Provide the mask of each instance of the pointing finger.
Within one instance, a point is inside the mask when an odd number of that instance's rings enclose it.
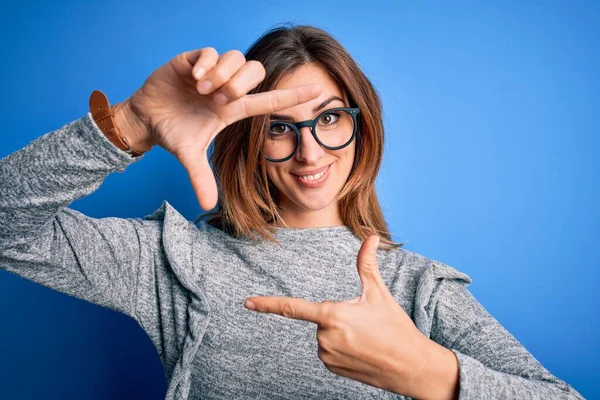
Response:
[[[320,84],[308,84],[289,89],[281,89],[260,93],[248,95],[239,100],[244,100],[244,110],[246,115],[241,118],[271,113],[307,102],[319,96],[322,90]]]
[[[323,304],[314,303],[304,299],[296,298],[271,296],[249,297],[246,303],[246,307],[261,312],[278,314],[285,317],[299,320],[303,320],[320,324],[325,322],[323,308]],[[249,303],[254,303],[254,309]]]

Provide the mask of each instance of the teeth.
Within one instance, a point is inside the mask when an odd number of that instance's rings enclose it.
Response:
[[[321,172],[313,175],[304,175],[300,176],[301,179],[311,181],[320,179],[326,172],[328,168]]]

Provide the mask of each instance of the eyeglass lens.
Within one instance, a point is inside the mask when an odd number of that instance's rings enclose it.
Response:
[[[321,143],[328,147],[339,147],[345,145],[351,140],[354,130],[354,119],[348,112],[341,110],[333,110],[333,111],[322,114],[316,122],[315,127],[315,134]],[[265,148],[265,155],[269,158],[276,160],[284,159],[292,155],[296,149],[298,136],[290,125],[274,122],[270,124],[270,129],[266,139]]]

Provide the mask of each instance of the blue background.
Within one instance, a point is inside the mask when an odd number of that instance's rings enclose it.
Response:
[[[0,158],[21,148],[34,139],[86,114],[90,91],[101,88],[113,103],[129,97],[152,71],[180,52],[211,45],[221,53],[234,48],[244,51],[264,31],[282,22],[310,23],[328,30],[349,50],[379,90],[383,101],[387,140],[383,167],[377,183],[381,202],[395,240],[405,241],[406,248],[454,266],[472,277],[471,292],[545,367],[589,398],[600,398],[600,390],[594,379],[600,376],[598,335],[599,221],[600,67],[600,3],[596,1],[480,2],[388,3],[297,1],[262,1],[177,2],[149,1],[121,2],[3,2],[0,11]],[[167,385],[156,350],[142,329],[127,316],[57,293],[2,271],[0,275],[0,398],[93,399],[163,398]],[[142,217],[156,210],[165,198],[190,220],[201,213],[183,167],[162,148],[156,148],[122,174],[112,174],[95,193],[70,205],[91,216]]]

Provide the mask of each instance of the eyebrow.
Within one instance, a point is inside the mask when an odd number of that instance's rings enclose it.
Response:
[[[337,100],[345,104],[343,99],[335,95],[333,95],[324,101],[313,109],[313,113],[317,112],[333,101]],[[291,116],[280,114],[270,114],[270,119],[272,120],[276,120],[288,122],[293,122],[293,118]]]

